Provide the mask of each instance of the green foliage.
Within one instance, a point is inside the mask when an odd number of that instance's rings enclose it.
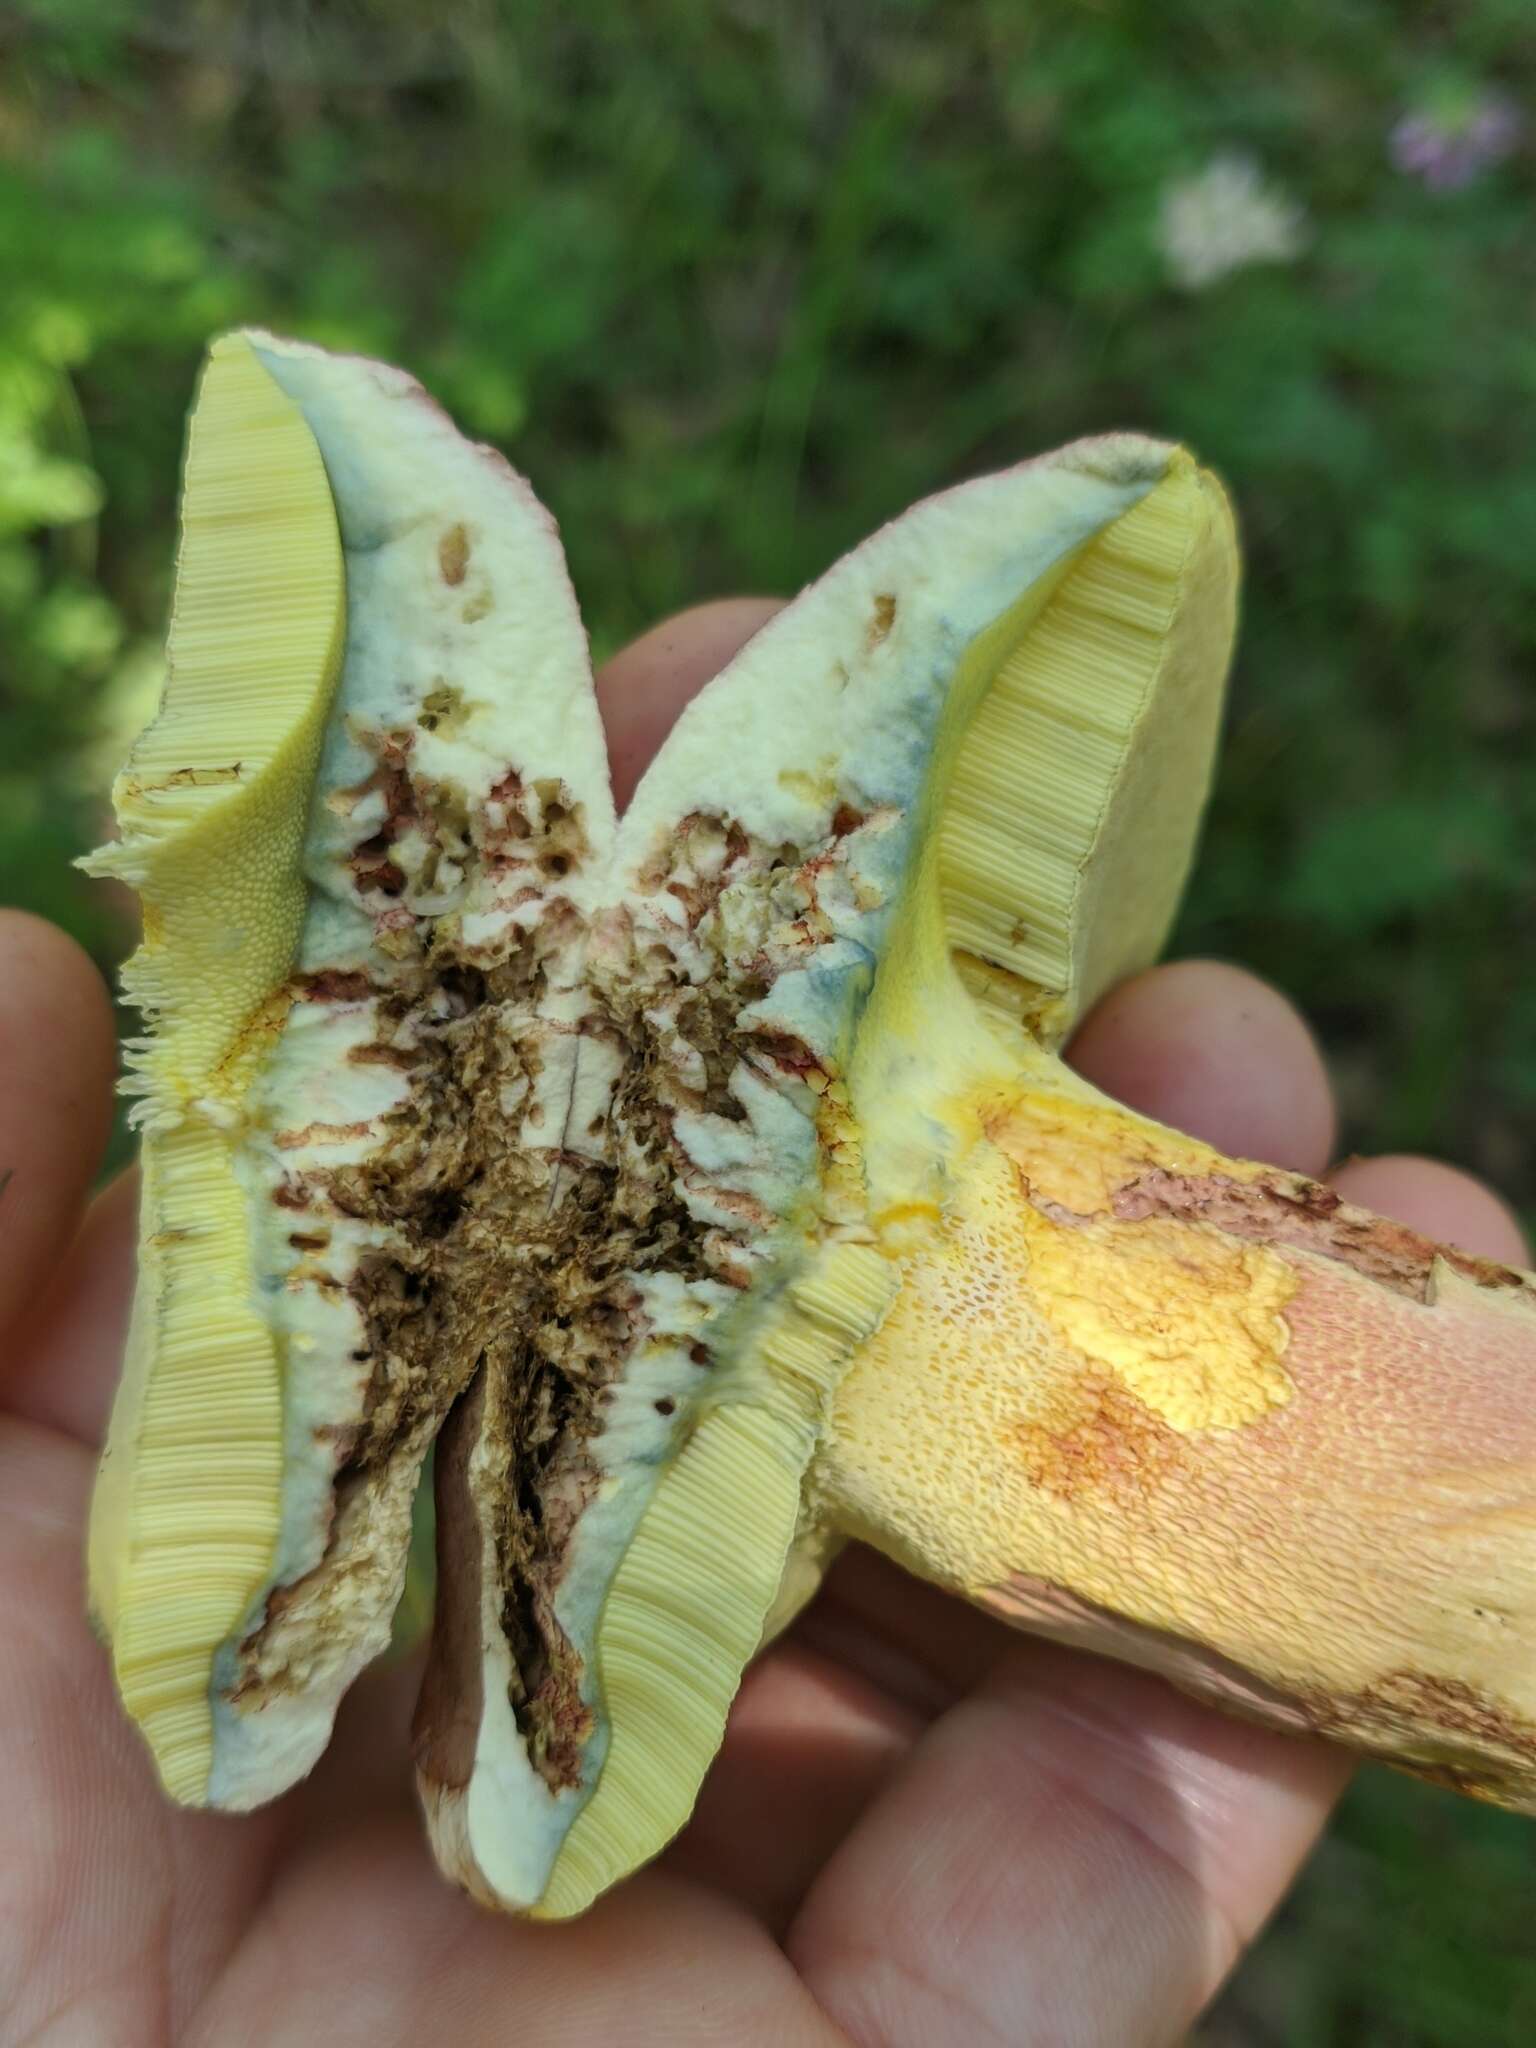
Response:
[[[666,610],[713,592],[794,588],[871,526],[942,481],[1121,423],[1187,438],[1234,486],[1250,559],[1244,637],[1224,767],[1179,945],[1240,958],[1284,984],[1313,1013],[1342,1081],[1350,1145],[1430,1149],[1487,1171],[1536,1204],[1536,927],[1528,850],[1536,836],[1536,486],[1528,427],[1536,397],[1531,146],[1442,192],[1392,169],[1387,138],[1404,109],[1453,109],[1495,85],[1536,112],[1536,52],[1522,0],[1413,11],[1378,0],[1292,0],[1282,27],[1267,0],[861,0],[461,0],[435,28],[405,0],[14,1],[0,18],[0,865],[6,895],[63,921],[108,962],[126,940],[119,911],[67,864],[99,832],[106,760],[153,684],[171,557],[179,432],[200,345],[219,326],[248,319],[407,362],[472,430],[505,445],[559,514],[600,655]],[[1373,1779],[1212,2031],[1211,2041],[1458,2044],[1531,2038],[1536,1877],[1516,1826]],[[1166,190],[1237,150],[1306,211],[1296,256],[1182,287],[1159,238]]]
[[[1532,1953],[1531,1914],[1536,1895],[1527,1823],[1471,1806],[1451,1794],[1413,1787],[1386,1771],[1370,1770],[1358,1780],[1306,1875],[1215,2010],[1196,2031],[1188,2048],[1523,2048],[1536,2037],[1536,1967]]]

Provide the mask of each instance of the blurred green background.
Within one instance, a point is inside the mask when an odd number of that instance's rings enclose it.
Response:
[[[477,433],[506,447],[559,516],[599,655],[674,606],[715,592],[793,589],[873,525],[934,486],[1086,432],[1127,424],[1189,439],[1235,489],[1249,552],[1245,626],[1221,777],[1178,948],[1229,955],[1278,980],[1315,1018],[1340,1086],[1349,1147],[1428,1149],[1493,1176],[1531,1215],[1536,1201],[1536,988],[1531,844],[1536,835],[1536,234],[1536,21],[1526,0],[1420,8],[1369,0],[1026,4],[1021,0],[587,0],[456,0],[435,29],[405,0],[10,1],[0,7],[0,871],[5,896],[62,921],[110,966],[124,942],[113,906],[68,865],[99,833],[105,779],[157,689],[182,419],[208,332],[247,319],[406,363]],[[1361,1780],[1307,1878],[1196,2038],[1211,2048],[1478,2048],[1536,2040],[1536,1829],[1372,1771]]]

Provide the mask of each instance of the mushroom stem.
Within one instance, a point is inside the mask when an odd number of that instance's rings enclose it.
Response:
[[[1294,1732],[1326,1735],[1503,1806],[1536,1809],[1536,1279],[1425,1240],[1301,1177],[1225,1158],[1058,1080],[971,1107],[976,1125],[944,1220],[909,1266],[891,1313],[840,1387],[816,1479],[825,1519],[1013,1624],[1153,1668],[1210,1703]]]

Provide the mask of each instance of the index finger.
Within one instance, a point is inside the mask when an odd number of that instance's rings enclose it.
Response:
[[[0,1340],[9,1359],[15,1326],[39,1298],[72,1236],[104,1148],[111,1117],[110,1084],[114,1061],[112,1017],[102,980],[86,954],[61,931],[27,914],[0,911]]]
[[[782,599],[740,596],[703,603],[668,618],[635,639],[597,673],[596,690],[607,740],[615,801],[621,810],[628,802],[641,775],[684,706],[782,606]]]

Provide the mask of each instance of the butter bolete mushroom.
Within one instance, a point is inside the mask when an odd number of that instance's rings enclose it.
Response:
[[[550,1917],[573,1914],[660,1848],[685,1821],[744,1667],[852,1535],[1010,1621],[1151,1666],[1218,1705],[1341,1740],[1505,1804],[1536,1805],[1536,1283],[1372,1217],[1297,1175],[1226,1157],[1099,1096],[1055,1055],[1083,1008],[1160,948],[1189,860],[1208,779],[1234,620],[1238,554],[1221,487],[1179,448],[1114,434],[932,497],[865,542],[767,625],[684,715],[621,819],[615,817],[585,641],[552,521],[498,454],[467,442],[402,372],[251,332],[214,343],[191,422],[167,691],[115,787],[122,838],[94,861],[141,894],[145,938],[125,977],[149,1030],[131,1054],[145,1172],[138,1298],[91,1530],[91,1593],[125,1700],[177,1800],[243,1809],[278,1794],[316,1762],[343,1690],[388,1641],[423,1464],[434,1445],[440,1588],[415,1745],[427,1821],[442,1867],[486,1901]]]

